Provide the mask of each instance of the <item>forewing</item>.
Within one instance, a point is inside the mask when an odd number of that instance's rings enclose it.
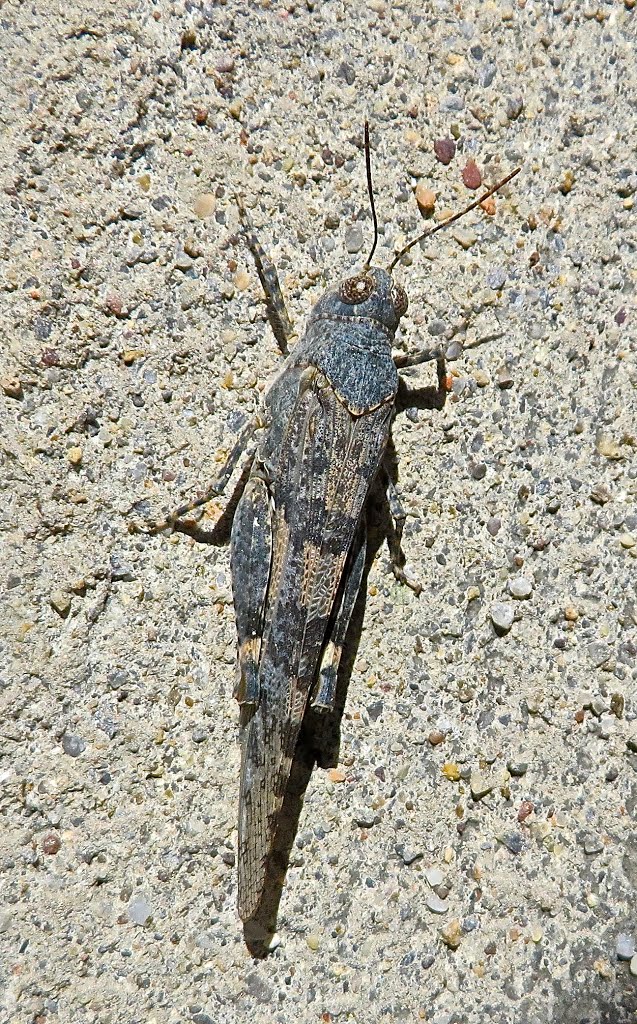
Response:
[[[259,665],[259,705],[242,726],[242,765],[239,822],[239,912],[244,919],[253,915],[262,896],[267,866],[309,692],[319,667],[328,622],[348,554],[369,488],[377,472],[388,439],[394,402],[388,401],[370,413],[354,417],[339,400],[325,379],[312,369],[306,371],[273,467],[271,489],[274,505],[272,524],[272,560]]]

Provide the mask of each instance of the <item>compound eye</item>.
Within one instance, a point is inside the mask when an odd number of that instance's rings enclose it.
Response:
[[[369,275],[361,274],[344,281],[340,286],[339,291],[339,298],[346,304],[352,305],[361,303],[368,299],[373,292],[375,287],[375,282]]]
[[[403,286],[396,284],[391,287],[391,298],[396,313],[399,318],[403,316],[406,312],[408,307],[408,298]]]

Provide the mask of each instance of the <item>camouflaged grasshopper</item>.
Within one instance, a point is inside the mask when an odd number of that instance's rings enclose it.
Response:
[[[409,302],[403,288],[391,276],[402,256],[421,240],[475,208],[514,176],[513,172],[460,213],[414,239],[396,255],[386,270],[372,265],[378,234],[371,182],[368,124],[364,125],[368,189],[374,226],[374,244],[362,271],[327,291],[311,310],[304,335],[288,355],[292,329],[275,270],[255,236],[243,206],[239,200],[241,222],[265,292],[271,325],[286,360],[266,396],[264,411],[245,430],[217,481],[201,499],[176,511],[170,521],[221,493],[251,436],[260,435],[248,479],[234,515],[231,539],[231,566],[238,639],[238,679],[234,693],[241,707],[241,770],[239,808],[238,909],[243,921],[254,918],[264,897],[266,875],[301,726],[308,707],[329,713],[334,708],[339,660],[364,571],[366,556],[366,505],[373,483],[383,474],[399,546],[405,516],[384,465],[399,386],[398,368],[436,359],[440,405],[444,400],[447,383],[443,351],[430,349],[410,356],[392,357],[392,342]],[[393,547],[392,554],[396,577],[406,580]]]

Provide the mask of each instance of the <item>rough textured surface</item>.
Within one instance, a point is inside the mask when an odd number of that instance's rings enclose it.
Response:
[[[4,1022],[60,1022],[393,1021],[627,1024],[635,1019],[637,978],[628,958],[637,938],[636,503],[635,233],[635,4],[630,2],[355,4],[40,2],[2,6],[1,227],[2,654],[0,959]],[[486,184],[521,162],[523,170],[491,216],[474,214],[418,251],[396,273],[411,298],[402,336],[406,350],[445,337],[457,352],[453,394],[444,412],[402,415],[395,426],[410,573],[427,586],[421,599],[394,582],[382,550],[368,580],[367,612],[350,684],[339,769],[312,774],[279,915],[280,944],[266,961],[250,960],[235,910],[237,711],[232,699],[235,647],[227,548],[198,545],[187,537],[133,537],[128,524],[173,507],[211,477],[277,364],[277,347],[264,324],[258,281],[237,233],[235,193],[240,191],[277,266],[297,324],[326,284],[361,265],[370,237],[361,142],[365,114],[372,124],[382,261],[423,225],[414,189],[436,192],[434,217],[476,197],[462,175],[471,159]],[[408,372],[411,381],[432,381],[427,367]]]

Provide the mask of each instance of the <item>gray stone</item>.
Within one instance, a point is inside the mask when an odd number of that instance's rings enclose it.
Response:
[[[86,742],[80,737],[76,735],[65,733],[62,740],[62,746],[65,753],[69,756],[75,758],[79,757],[86,748]]]
[[[619,960],[626,961],[630,961],[635,954],[635,942],[633,937],[626,933],[620,933],[617,938],[616,943],[616,955]]]
[[[503,635],[507,634],[512,627],[515,615],[513,605],[508,602],[494,602],[490,609],[490,614],[491,620],[498,634]]]
[[[520,576],[510,580],[509,579],[508,586],[509,593],[515,598],[519,600],[525,599],[529,597],[533,590],[533,581],[530,577]]]
[[[153,915],[153,910],[149,903],[143,898],[137,898],[128,904],[128,912],[129,920],[134,924],[142,926],[146,925]]]
[[[447,912],[449,908],[448,902],[442,899],[434,893],[431,893],[427,895],[425,902],[427,907],[432,913],[439,914],[443,914]]]

